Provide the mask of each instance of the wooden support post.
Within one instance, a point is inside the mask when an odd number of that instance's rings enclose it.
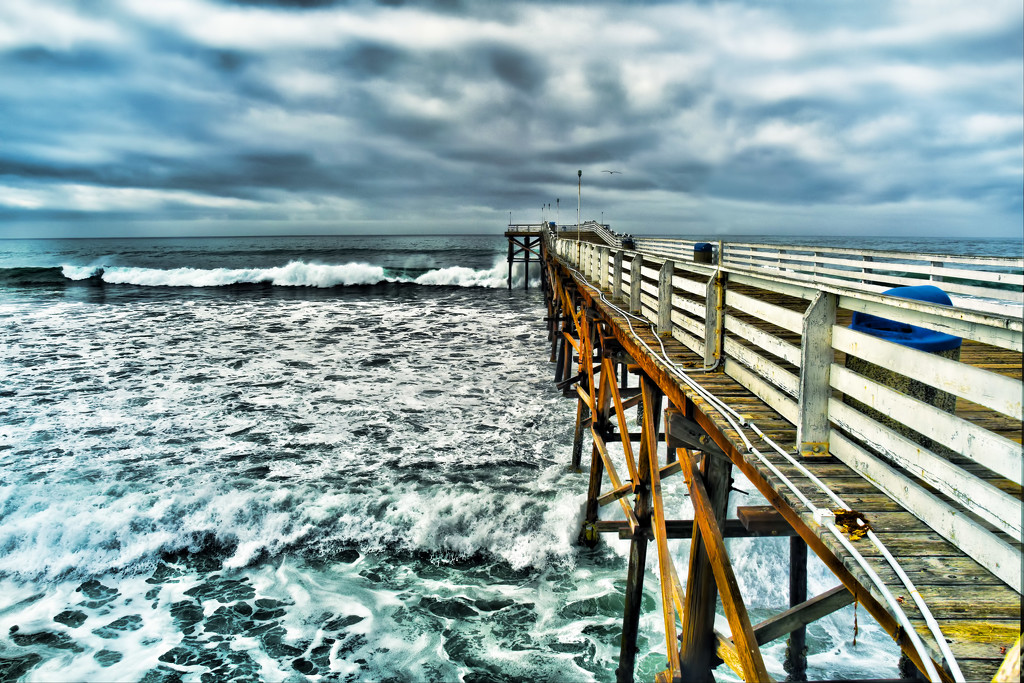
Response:
[[[807,600],[807,544],[798,536],[791,536],[790,541],[790,572],[789,595],[791,608],[800,605]],[[788,674],[787,681],[806,681],[806,627],[802,625],[791,632],[787,645],[786,655],[783,665]]]
[[[549,335],[549,341],[551,345],[551,350],[549,362],[555,363],[557,357],[558,343],[561,336],[559,333],[559,323],[561,315],[560,308],[557,301],[551,303],[551,318],[548,331]]]
[[[563,334],[557,333],[555,340],[556,347],[555,370],[555,383],[557,384],[563,381],[565,378],[563,374],[565,363],[565,357],[568,344],[565,340]]]
[[[546,241],[542,238],[538,238],[537,244],[538,248],[539,267],[541,278],[541,287],[544,292],[550,292],[550,284],[548,276],[548,263]]]
[[[615,252],[613,259],[612,298],[613,301],[619,301],[622,297],[622,275],[623,269],[622,265],[623,257],[623,251],[620,249]]]
[[[670,404],[665,411],[665,426],[666,456],[666,462],[671,463],[676,462],[677,458],[676,453],[677,449],[685,447],[682,441],[673,435],[671,428],[671,423],[673,415],[680,414],[679,410]]]
[[[524,238],[524,257],[525,261],[524,274],[524,290],[529,290],[529,277],[531,249],[531,238],[528,236]]]
[[[724,305],[727,274],[719,269],[708,281],[706,287],[704,369],[716,367],[722,358],[724,323]]]
[[[577,412],[574,435],[572,454],[571,467],[573,471],[577,472],[581,471],[581,464],[583,443],[585,426],[584,424],[590,417],[589,410],[581,397],[577,404]]]
[[[513,264],[514,252],[514,238],[510,237],[508,243],[508,254],[507,258],[508,268],[507,284],[510,291],[512,287]]]
[[[713,681],[712,670],[719,663],[711,661],[715,651],[714,618],[718,593],[713,570],[701,527],[696,527],[691,545],[680,648],[681,667],[684,680],[698,682]],[[701,484],[709,499],[709,521],[721,529],[726,516],[731,478],[732,463],[724,459],[703,454],[700,470]],[[684,472],[690,463],[684,463]]]
[[[609,275],[608,271],[609,255],[609,247],[599,247],[598,252],[599,250],[599,275],[598,279],[599,285],[602,290],[607,290],[609,287]]]
[[[685,614],[683,622],[682,678],[688,681],[704,681],[713,680],[711,656],[716,647],[717,639],[714,632],[715,593],[720,593],[724,610],[731,629],[744,679],[748,681],[770,681],[726,550],[721,530],[730,483],[728,472],[731,468],[731,462],[725,467],[726,477],[715,482],[716,487],[725,485],[724,495],[708,490],[707,485],[712,483],[710,475],[724,460],[704,454],[703,460],[704,472],[699,474],[689,456],[680,460],[694,507],[697,526],[691,546],[691,581],[695,579],[693,574],[695,554],[699,561],[701,553],[707,557],[713,580],[704,579],[700,584],[687,583]],[[709,606],[698,605],[702,611],[690,607],[711,595]],[[695,651],[694,642],[703,649]],[[709,585],[715,587],[714,593],[709,590]]]
[[[634,253],[631,265],[631,276],[629,306],[630,313],[639,313],[641,310],[641,300],[640,298],[641,292],[643,257],[638,253]]]
[[[674,272],[674,262],[670,260],[666,260],[663,264],[659,274],[658,305],[658,319],[657,330],[659,334],[671,334],[672,330],[672,321],[671,317],[673,292],[672,279]]]
[[[832,329],[836,319],[837,296],[820,290],[803,315],[798,407],[797,441],[802,456],[809,457],[823,457],[828,455],[830,426],[828,404],[832,394],[829,377],[834,355],[832,345]]]
[[[616,683],[633,683],[636,655],[636,644],[643,593],[643,586],[648,540],[647,532],[634,535],[631,541],[625,601],[625,609],[620,647],[619,665],[616,671]],[[634,514],[641,529],[649,530],[652,516],[650,448],[657,448],[657,427],[661,409],[662,395],[656,384],[644,374],[641,378],[642,403],[645,407],[645,415],[641,423],[643,427],[638,467],[638,480],[635,488],[637,495]]]

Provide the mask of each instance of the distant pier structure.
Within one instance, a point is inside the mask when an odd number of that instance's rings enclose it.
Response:
[[[607,224],[602,224],[591,220],[579,225],[566,225],[558,226],[553,222],[522,224],[509,223],[505,232],[508,243],[508,273],[507,278],[508,288],[512,290],[514,263],[524,263],[524,289],[528,290],[530,285],[529,272],[531,262],[541,264],[541,242],[544,235],[555,238],[561,230],[565,236],[578,236],[581,241],[603,244],[609,239],[620,240],[609,228]],[[541,267],[542,282],[546,280],[547,270]]]
[[[1019,681],[1022,573],[1022,381],[1024,260],[761,244],[732,244],[619,236],[593,221],[559,230],[549,224],[509,225],[509,287],[514,263],[540,261],[555,386],[577,403],[573,450],[566,463],[589,478],[580,543],[593,544],[606,532],[631,541],[616,681],[630,683],[634,677],[648,551],[655,553],[665,634],[666,668],[655,677],[660,682],[710,681],[722,661],[745,681],[772,681],[759,648],[779,638],[789,639],[784,665],[787,680],[806,680],[807,625],[853,602],[892,637],[903,653],[898,669],[906,679],[945,681]],[[758,623],[751,622],[724,538],[782,536],[790,538],[790,607]],[[836,577],[835,587],[808,597],[807,562],[812,551]],[[768,506],[730,506],[737,472],[766,498]],[[662,493],[662,481],[681,474],[690,505]],[[668,541],[691,538],[688,562],[677,569]],[[720,603],[726,619],[715,618]]]
[[[531,262],[540,263],[541,235],[550,228],[548,224],[510,224],[505,233],[508,243],[508,275],[507,279],[508,289],[512,290],[514,263],[524,263],[524,289],[529,289],[529,271]]]

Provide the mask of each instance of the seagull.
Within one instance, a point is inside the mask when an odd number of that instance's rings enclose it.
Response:
[[[615,170],[602,170],[602,172],[605,172],[611,174],[621,174],[621,171]]]

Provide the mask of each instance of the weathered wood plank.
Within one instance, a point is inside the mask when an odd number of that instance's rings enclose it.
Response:
[[[1004,414],[1017,420],[1023,420],[1021,385],[1009,378],[945,358],[906,347],[837,325],[833,327],[833,344],[836,349],[865,359],[881,367],[899,368],[899,373],[906,376]]]
[[[1020,542],[1022,507],[1019,500],[995,487],[979,477],[965,471],[885,426],[875,422],[851,407],[833,399],[829,404],[830,412],[835,423],[875,451],[953,499],[966,509],[980,516]]]
[[[946,505],[909,478],[888,466],[834,429],[831,436],[832,452],[856,469],[890,495],[902,501],[917,516],[928,520],[929,526],[1017,590],[1021,591],[1021,553],[1006,542],[969,518]]]
[[[737,309],[764,320],[770,320],[775,324],[797,334],[801,334],[802,322],[802,316],[794,311],[754,298],[730,289],[726,292],[725,301],[726,305]]]
[[[1014,481],[1018,484],[1022,484],[1022,455],[1019,443],[1015,443],[973,423],[949,414],[919,400],[888,388],[836,364],[831,365],[830,385],[885,415],[913,415],[914,419],[912,427],[923,435],[932,439],[983,465],[994,472]]]
[[[854,602],[855,598],[844,585],[839,585],[821,594],[757,624],[754,628],[754,633],[758,644],[762,645],[788,634],[797,629],[832,613]]]

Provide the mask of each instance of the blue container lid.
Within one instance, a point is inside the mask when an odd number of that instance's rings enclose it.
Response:
[[[864,313],[854,312],[849,328],[896,343],[927,352],[937,352],[961,347],[962,341],[959,337]],[[951,306],[952,302],[947,294],[939,288],[931,285],[920,285],[891,288],[882,293],[890,296]]]
[[[712,244],[704,242],[700,243],[694,243],[694,252],[708,252],[712,251]]]

